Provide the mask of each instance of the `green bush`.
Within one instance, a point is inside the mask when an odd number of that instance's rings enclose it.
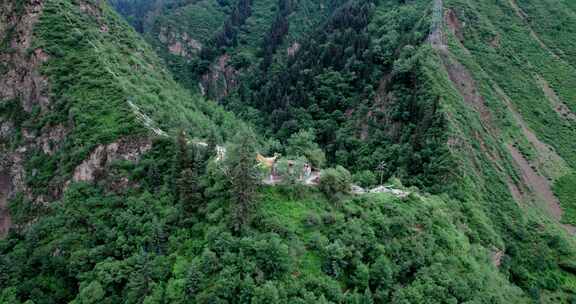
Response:
[[[324,170],[322,172],[320,180],[320,190],[330,198],[337,198],[343,195],[349,194],[351,191],[352,177],[348,170],[341,166]]]
[[[365,170],[356,173],[353,175],[353,179],[354,183],[362,187],[367,187],[376,185],[378,183],[376,175],[371,171]]]
[[[564,213],[562,220],[563,222],[571,224],[576,225],[576,173],[572,173],[574,174],[567,175],[559,179],[554,185],[554,191],[559,200]]]

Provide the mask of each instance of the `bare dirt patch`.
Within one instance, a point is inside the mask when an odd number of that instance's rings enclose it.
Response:
[[[507,145],[510,153],[520,171],[523,182],[531,189],[535,196],[541,199],[546,203],[544,207],[552,217],[558,221],[561,220],[563,212],[560,206],[559,200],[556,197],[551,189],[551,185],[550,181],[536,171],[525,157],[519,152],[517,148],[511,145]]]
[[[492,262],[495,267],[500,267],[502,262],[502,258],[504,257],[504,251],[496,249],[492,252],[491,257]]]
[[[448,27],[458,39],[461,42],[465,41],[464,40],[464,36],[462,30],[463,26],[458,17],[455,11],[451,9],[450,9],[446,12],[445,19],[446,23]]]
[[[500,35],[496,34],[498,35],[493,36],[495,37],[490,41],[491,48],[492,47],[496,49],[500,48],[501,44],[501,39]]]
[[[572,120],[576,120],[576,116],[568,107],[559,97],[556,93],[551,87],[549,83],[541,76],[537,75],[536,79],[541,88],[549,101],[551,103],[552,107],[557,114],[562,118]]]
[[[537,168],[541,169],[549,178],[558,178],[568,173],[565,168],[568,167],[565,161],[557,153],[552,147],[542,142],[528,126],[519,112],[515,108],[512,102],[508,96],[500,87],[495,86],[494,89],[502,99],[511,113],[518,126],[519,126],[524,136],[536,150],[537,157],[534,161]]]
[[[469,71],[463,65],[450,55],[448,51],[440,51],[440,56],[448,74],[449,78],[465,101],[469,105],[480,115],[481,120],[488,129],[492,129],[492,119],[490,111],[486,105],[483,97],[478,91],[476,82]]]

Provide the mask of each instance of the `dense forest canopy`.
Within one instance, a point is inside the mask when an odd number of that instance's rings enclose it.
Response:
[[[477,1],[463,0],[171,0],[11,0],[0,11],[0,303],[270,303],[574,303],[576,299],[576,245],[574,241],[576,170],[576,111],[575,4],[568,0]]]

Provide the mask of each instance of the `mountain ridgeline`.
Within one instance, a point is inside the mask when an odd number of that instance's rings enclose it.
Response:
[[[133,0],[7,0],[0,10],[0,303],[365,303],[575,303],[576,297],[576,51],[576,2],[565,0]],[[384,183],[407,194],[359,193],[357,186],[372,188]],[[304,166],[321,172],[317,187],[301,182]],[[284,179],[269,186],[261,181],[280,173]],[[258,158],[277,163],[272,171]]]

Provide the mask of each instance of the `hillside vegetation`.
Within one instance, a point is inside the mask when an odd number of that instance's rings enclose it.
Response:
[[[189,132],[190,136],[200,138],[214,136],[221,140],[230,136],[232,129],[238,124],[233,116],[200,96],[194,96],[180,87],[172,78],[160,60],[134,31],[128,29],[126,23],[106,5],[97,5],[89,2],[78,4],[59,0],[43,2],[42,14],[32,33],[22,34],[35,37],[31,46],[24,50],[7,47],[3,52],[42,52],[48,59],[41,67],[41,72],[49,82],[49,92],[43,92],[51,102],[45,109],[41,104],[28,109],[22,108],[23,101],[16,98],[2,101],[2,119],[14,120],[19,133],[30,133],[37,137],[56,127],[62,127],[67,136],[52,144],[63,147],[48,154],[35,147],[27,151],[28,166],[39,171],[27,182],[40,194],[57,175],[60,182],[70,177],[74,169],[96,146],[113,142],[120,138],[144,136],[151,133],[173,132],[180,129]],[[16,136],[6,141],[6,148],[15,150],[20,146],[28,144],[28,139]],[[9,16],[26,12],[8,8],[5,13]],[[7,62],[10,68],[18,70],[20,62]],[[3,37],[6,41],[25,38],[15,35]]]
[[[6,156],[0,159],[0,198],[8,197],[12,227],[0,244],[0,303],[480,303],[573,303],[576,299],[576,203],[574,199],[576,184],[576,64],[572,23],[576,22],[576,6],[570,0],[482,0],[358,0],[344,1],[272,0],[110,1],[127,22],[105,3],[86,1],[19,1],[0,10],[0,29],[11,28],[1,38],[0,60],[8,72],[0,80],[0,147]],[[47,100],[34,98],[35,88],[17,98],[8,98],[15,72],[25,70],[27,78],[45,77]],[[279,156],[278,170],[287,176],[272,187],[261,183],[272,173],[255,159],[258,153]],[[404,198],[385,193],[352,194],[351,183],[370,188],[384,182],[409,193]],[[322,172],[318,187],[301,184],[297,168],[306,162]],[[42,11],[36,23],[27,21],[34,10]],[[25,65],[22,58],[39,65]]]

